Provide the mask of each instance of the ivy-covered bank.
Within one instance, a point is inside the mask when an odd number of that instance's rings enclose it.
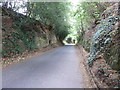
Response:
[[[103,13],[101,18],[99,22],[101,23],[97,25],[96,31],[91,40],[91,44],[90,51],[88,59],[88,62],[89,66],[92,66],[93,62],[98,58],[100,54],[103,54],[104,57],[107,62],[112,68],[116,70],[120,70],[120,63],[119,59],[120,61],[119,52],[119,43],[120,45],[119,39],[120,35],[119,30],[119,26],[118,26],[120,19],[120,17],[118,13],[118,4],[116,4],[110,7]]]
[[[70,25],[68,21],[68,13],[70,13],[70,7],[69,9],[70,3],[58,2],[27,2],[23,0],[19,2],[21,2],[22,3],[17,2],[20,0],[14,1],[16,0],[13,0],[13,2],[6,1],[4,2],[0,2],[0,6],[2,9],[2,23],[3,23],[2,27],[3,37],[3,46],[2,53],[3,57],[11,57],[14,55],[19,54],[27,50],[29,51],[36,50],[58,42],[63,44],[63,42],[62,42],[69,33]]]
[[[118,36],[119,35],[118,32],[118,26],[117,24],[119,20],[119,16],[108,16],[110,17],[103,19],[105,20],[102,20],[99,26],[96,31],[96,32],[93,37],[91,41],[90,53],[89,56],[88,60],[89,66],[92,66],[93,61],[95,61],[100,54],[103,53],[104,53],[104,56],[107,61],[112,67],[114,69],[115,69],[119,70],[120,68],[119,57],[118,59],[119,55],[118,57],[119,53],[119,50],[118,52],[119,48],[118,45],[119,45],[117,40],[119,39]]]
[[[89,27],[89,30],[84,31],[83,38],[83,40],[80,40],[79,43],[83,45],[84,49],[88,52],[88,56],[86,59],[87,63],[89,66],[90,71],[93,73],[93,77],[96,78],[97,78],[95,82],[98,82],[98,86],[102,88],[105,87],[104,84],[108,87],[115,88],[116,88],[120,87],[120,8],[119,3],[114,3],[111,5],[105,10],[101,13],[99,18]]]
[[[27,51],[36,50],[47,46],[51,44],[57,43],[57,40],[55,35],[51,27],[52,26],[48,26],[41,23],[41,22],[34,19],[26,16],[22,14],[16,12],[9,8],[6,8],[2,7],[2,35],[3,39],[2,40],[3,44],[2,45],[2,50],[3,48],[2,53],[3,57],[13,57],[14,55],[22,53],[26,51],[27,49]]]

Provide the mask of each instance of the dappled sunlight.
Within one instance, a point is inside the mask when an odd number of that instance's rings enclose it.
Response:
[[[10,65],[23,61],[31,59],[35,59],[28,61],[28,64],[24,63],[24,62],[19,65],[15,65],[18,66],[18,70],[13,67],[14,72],[10,72],[10,69],[7,71],[11,73],[6,73],[4,80],[5,87],[10,85],[10,86],[14,87],[19,85],[35,87],[35,86],[42,87],[47,83],[48,87],[52,85],[56,87],[56,84],[65,86],[65,84],[70,87],[75,84],[77,80],[81,81],[73,76],[79,68],[74,69],[74,67],[79,67],[81,64],[86,71],[90,71],[90,73],[87,73],[90,80],[98,78],[100,80],[94,81],[103,87],[102,83],[111,87],[118,88],[118,84],[120,66],[119,53],[119,44],[120,44],[119,40],[120,34],[119,35],[120,13],[120,8],[120,3],[96,2],[82,2],[83,0],[70,0],[62,2],[46,2],[33,2],[30,0],[12,0],[12,3],[8,0],[3,0],[6,2],[0,2],[0,7],[2,11],[1,18],[2,16],[2,28],[1,26],[2,33],[2,50],[0,47],[0,52],[2,55],[2,68],[7,67]],[[35,55],[39,56],[37,58],[31,58],[37,56]],[[86,77],[82,79],[87,81]],[[33,83],[29,83],[29,81],[34,81]],[[77,82],[78,86],[81,84]],[[26,74],[23,73],[24,69]],[[8,75],[12,76],[14,77],[9,77]],[[58,76],[64,76],[60,78]],[[78,62],[75,64],[76,60]],[[40,56],[42,53],[42,57]],[[30,1],[32,2],[25,2]],[[20,79],[23,78],[24,80]],[[65,73],[62,72],[65,71]]]
[[[64,44],[67,45],[76,45],[78,41],[77,42],[77,37],[69,34],[63,41]]]

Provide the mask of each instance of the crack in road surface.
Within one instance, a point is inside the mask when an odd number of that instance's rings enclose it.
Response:
[[[44,54],[40,56],[35,56],[37,57],[31,58],[32,59],[20,63],[5,69],[2,72],[2,87],[5,88],[83,88],[84,86],[81,72],[80,71],[80,65],[79,67],[80,61],[78,55],[77,57],[75,46],[66,45],[68,46],[63,46],[55,49]]]

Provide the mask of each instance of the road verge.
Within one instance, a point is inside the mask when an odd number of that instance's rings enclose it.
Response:
[[[40,49],[31,51],[27,51],[19,55],[16,55],[11,58],[1,58],[1,60],[0,60],[2,64],[2,69],[4,69],[12,65],[17,64],[24,61],[28,60],[36,56],[42,55],[43,54],[51,50],[53,50],[53,49],[58,47],[62,45],[61,44],[55,43],[56,44],[49,45]]]

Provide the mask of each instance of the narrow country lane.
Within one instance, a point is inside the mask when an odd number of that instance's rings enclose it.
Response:
[[[84,84],[83,83],[82,76],[80,70],[80,65],[79,67],[80,61],[78,55],[77,57],[75,46],[64,46],[57,48],[53,50],[49,51],[46,53],[40,56],[35,57],[31,59],[21,63],[10,67],[3,70],[2,77],[3,81],[2,79],[3,88],[83,88]]]

